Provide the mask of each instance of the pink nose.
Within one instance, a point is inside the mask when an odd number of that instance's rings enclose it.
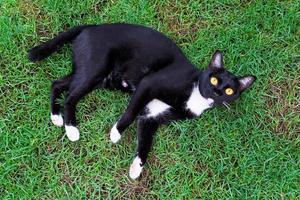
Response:
[[[125,88],[129,87],[128,86],[128,83],[127,85],[126,81],[123,80],[122,82],[122,86]]]

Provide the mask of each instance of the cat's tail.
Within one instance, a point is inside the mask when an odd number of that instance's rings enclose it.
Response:
[[[84,29],[94,25],[81,25],[83,26],[78,26],[70,29],[57,35],[56,37],[48,41],[29,50],[28,55],[29,60],[34,62],[35,61],[39,61],[49,56],[63,46],[64,44],[69,43],[79,35]]]

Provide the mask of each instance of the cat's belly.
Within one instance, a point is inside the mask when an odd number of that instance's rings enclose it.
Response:
[[[115,90],[122,90],[120,91],[131,93],[135,91],[137,87],[138,83],[134,84],[133,81],[129,80],[122,79],[120,76],[115,75],[112,73],[111,73],[106,77],[105,77],[101,83],[99,85],[100,87]]]

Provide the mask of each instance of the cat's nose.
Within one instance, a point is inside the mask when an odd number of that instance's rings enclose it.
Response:
[[[216,96],[221,96],[223,94],[218,90],[214,90],[213,94]]]
[[[216,96],[220,96],[218,93],[214,92],[215,97]]]

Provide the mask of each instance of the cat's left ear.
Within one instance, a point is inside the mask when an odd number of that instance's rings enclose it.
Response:
[[[223,57],[222,52],[218,50],[216,50],[209,64],[209,68],[216,71],[219,70],[223,69],[224,68]]]
[[[253,84],[256,79],[256,77],[254,76],[244,76],[246,77],[239,78],[240,88],[239,86],[240,91],[243,91],[248,88]]]

